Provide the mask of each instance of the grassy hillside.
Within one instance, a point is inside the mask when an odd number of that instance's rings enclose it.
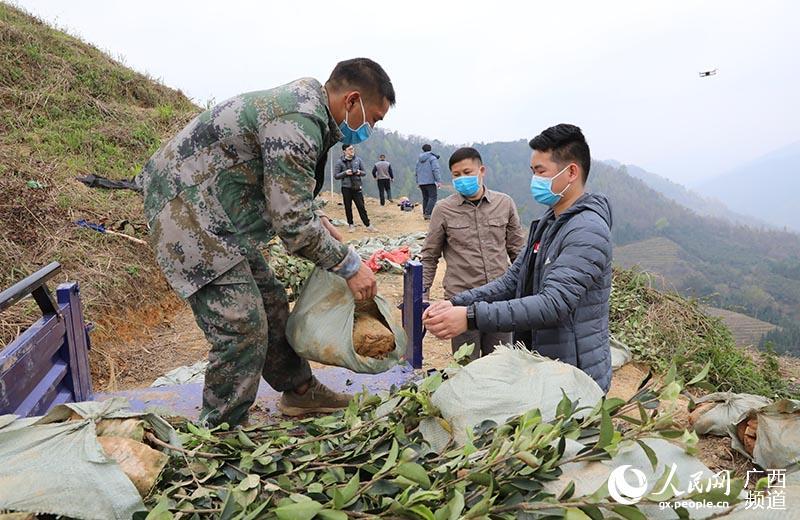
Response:
[[[698,371],[706,363],[711,364],[708,381],[715,390],[727,390],[770,396],[800,397],[800,388],[787,382],[787,373],[794,373],[794,369],[781,367],[777,358],[771,352],[761,352],[756,360],[745,349],[738,347],[730,331],[719,318],[710,316],[696,300],[684,298],[676,294],[654,289],[651,275],[637,271],[615,269],[610,306],[610,328],[613,335],[632,349],[635,359],[646,362],[658,372],[665,372],[673,363],[679,373],[687,376]]]
[[[175,132],[197,109],[183,94],[125,67],[92,46],[51,27],[13,7],[0,3],[0,231],[0,286],[6,287],[53,260],[61,261],[65,271],[60,280],[80,280],[88,320],[98,322],[97,340],[107,335],[109,320],[116,316],[114,335],[136,332],[123,316],[133,311],[157,321],[159,314],[153,306],[169,294],[147,247],[124,239],[79,228],[73,222],[79,219],[110,223],[125,221],[127,231],[141,237],[146,233],[139,195],[128,191],[91,190],[75,180],[75,176],[93,173],[113,178],[129,178],[136,174],[141,165],[158,146],[161,138]],[[31,302],[0,314],[0,345],[29,322],[36,309]]]
[[[692,266],[697,260],[684,258],[684,252],[680,246],[667,238],[655,237],[619,247],[614,250],[614,264],[627,268],[639,268],[651,274],[654,286],[666,291],[675,290],[676,287],[682,287],[685,293],[695,293],[692,286],[695,280],[703,279],[703,274]],[[738,312],[709,306],[704,306],[701,310],[710,316],[718,318],[728,327],[736,344],[741,347],[759,346],[763,336],[778,327],[774,324],[769,323]]]

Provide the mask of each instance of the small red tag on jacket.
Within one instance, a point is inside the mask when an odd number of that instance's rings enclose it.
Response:
[[[538,241],[536,241],[533,246],[533,251],[534,253],[538,253],[540,245],[540,242]]]

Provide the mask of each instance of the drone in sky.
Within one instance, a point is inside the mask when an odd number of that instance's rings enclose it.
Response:
[[[698,73],[701,78],[713,76],[717,74],[717,70],[716,68],[712,70],[702,71]]]

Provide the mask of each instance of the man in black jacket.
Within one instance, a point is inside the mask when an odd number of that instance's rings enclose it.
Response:
[[[514,339],[546,356],[577,366],[591,376],[606,393],[611,384],[611,363],[608,322],[612,273],[611,212],[608,200],[604,195],[588,193],[584,189],[590,167],[590,151],[582,132],[575,125],[561,124],[547,129],[528,143],[533,150],[530,165],[532,171],[531,192],[535,200],[550,207],[542,217],[531,224],[527,246],[503,276],[483,286],[457,294],[448,301],[434,302],[423,315],[425,328],[441,339],[449,339],[471,329],[483,332],[514,331]]]
[[[354,146],[342,144],[343,153],[335,165],[334,178],[341,180],[341,188],[347,223],[351,232],[355,230],[352,208],[354,202],[360,217],[367,230],[375,232],[377,230],[372,226],[365,206],[362,177],[367,176],[362,159],[356,155]]]

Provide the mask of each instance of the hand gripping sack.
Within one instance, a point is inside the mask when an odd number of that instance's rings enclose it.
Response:
[[[407,340],[404,329],[393,319],[389,303],[379,295],[375,297],[374,301],[380,314],[394,335],[396,347],[387,356],[379,359],[360,355],[356,352],[353,340],[354,316],[356,305],[352,294],[345,280],[339,276],[322,269],[316,268],[305,284],[299,297],[289,317],[287,325],[287,339],[299,356],[308,360],[346,368],[355,372],[375,374],[387,371],[400,362],[406,349]]]

